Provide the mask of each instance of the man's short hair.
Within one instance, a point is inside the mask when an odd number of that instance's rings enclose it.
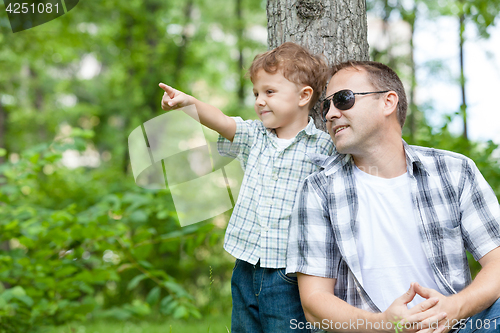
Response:
[[[333,65],[330,70],[329,77],[332,77],[341,70],[350,68],[359,69],[364,69],[368,74],[368,79],[375,89],[381,91],[386,90],[395,91],[399,99],[397,110],[397,118],[402,129],[405,122],[408,104],[406,95],[403,84],[396,73],[389,67],[379,62],[367,61],[351,61],[353,60]]]
[[[314,55],[303,47],[292,42],[286,42],[274,49],[258,55],[255,57],[249,70],[250,79],[253,81],[258,71],[262,69],[269,74],[274,74],[280,71],[286,79],[296,84],[301,85],[310,86],[313,90],[313,94],[309,106],[309,110],[315,105],[325,87],[328,76],[328,68],[326,63],[321,56]]]

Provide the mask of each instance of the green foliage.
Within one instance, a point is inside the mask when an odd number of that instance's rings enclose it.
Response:
[[[193,258],[198,251],[209,251],[213,246],[219,248],[223,230],[208,223],[201,223],[183,228],[179,228],[172,202],[167,191],[152,191],[142,190],[129,181],[122,184],[108,184],[105,174],[99,177],[91,173],[71,173],[73,177],[67,177],[68,170],[59,164],[62,151],[68,148],[68,144],[55,143],[51,145],[40,145],[24,152],[17,163],[6,163],[0,167],[2,185],[0,189],[0,242],[10,245],[0,251],[0,328],[8,332],[29,331],[41,325],[61,324],[70,320],[83,319],[93,312],[95,317],[125,319],[148,316],[154,308],[174,318],[201,317],[194,298],[179,281],[199,286],[193,275],[201,261]],[[71,204],[52,204],[58,208],[42,206],[52,202],[45,197],[52,194],[53,186],[64,188],[66,195],[73,198]],[[106,186],[108,190],[99,192],[90,200],[84,200],[76,204],[76,196]],[[55,169],[47,176],[43,170],[49,164]],[[183,254],[187,258],[184,265],[179,265],[179,257]],[[81,131],[77,137],[85,136]]]
[[[50,333],[67,333],[71,332],[82,333],[106,333],[110,332],[121,333],[165,333],[169,332],[174,333],[197,332],[206,333],[230,333],[230,312],[222,315],[209,315],[205,316],[201,319],[193,319],[188,321],[180,319],[176,319],[152,318],[148,320],[113,320],[105,319],[94,320],[84,323],[69,323],[60,327],[48,328],[43,332]]]
[[[163,92],[158,86],[158,82],[165,82],[214,104],[231,114],[249,111],[252,106],[239,105],[236,82],[241,79],[237,56],[240,45],[246,68],[256,53],[265,51],[266,45],[243,34],[239,39],[235,28],[265,27],[266,17],[260,0],[245,1],[243,5],[244,22],[234,20],[235,3],[217,0],[212,2],[185,0],[175,2],[152,0],[126,2],[112,0],[104,2],[81,2],[70,13],[38,27],[12,35],[4,8],[0,2],[0,156],[0,331],[28,332],[43,324],[59,324],[92,317],[123,319],[150,316],[158,313],[167,318],[199,318],[202,313],[226,312],[231,307],[229,285],[231,259],[222,248],[223,227],[229,215],[222,216],[214,223],[207,221],[184,228],[180,228],[169,191],[153,191],[141,189],[134,184],[128,156],[127,138],[131,131],[142,123],[162,113],[160,102]],[[72,152],[81,158],[92,155],[101,163],[69,169],[63,155]]]

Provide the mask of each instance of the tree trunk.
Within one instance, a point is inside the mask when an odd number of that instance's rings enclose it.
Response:
[[[460,108],[460,112],[463,119],[463,137],[468,141],[467,122],[467,109],[465,88],[465,84],[464,63],[464,43],[465,19],[465,15],[462,13],[459,18],[459,38],[460,60],[460,80],[462,99],[462,103]]]
[[[192,13],[193,9],[193,0],[188,0],[185,6],[184,11],[185,23],[181,38],[182,38],[178,51],[176,61],[173,84],[172,85],[179,88],[180,84],[180,73],[184,66],[185,54],[190,35],[189,29],[189,25],[191,22]]]
[[[410,140],[414,145],[417,128],[417,114],[418,110],[417,106],[415,102],[415,93],[417,85],[416,78],[416,65],[414,59],[415,48],[414,43],[415,21],[416,21],[417,11],[418,9],[416,1],[413,8],[409,14],[403,16],[410,25],[411,29],[410,42],[410,58],[411,76],[411,80],[409,98],[409,106],[410,112],[408,116],[410,136]]]
[[[239,80],[238,93],[238,97],[239,105],[242,106],[244,105],[245,91],[245,75],[244,68],[243,45],[243,38],[244,24],[242,10],[242,0],[236,0],[236,15],[237,19],[236,28],[238,52],[239,53],[238,60],[238,74]]]
[[[267,5],[268,31],[268,44],[271,50],[285,42],[290,41],[300,44],[316,54],[324,54],[329,64],[349,60],[369,60],[369,49],[367,38],[366,4],[364,0],[268,0]],[[326,130],[325,126],[319,114],[319,109],[317,104],[312,113],[315,123],[319,129]]]

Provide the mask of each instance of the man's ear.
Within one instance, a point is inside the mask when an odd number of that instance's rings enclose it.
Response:
[[[308,104],[310,101],[312,97],[313,93],[313,89],[309,86],[305,86],[299,91],[300,95],[299,106],[302,107]]]
[[[399,98],[396,92],[392,91],[388,91],[390,92],[385,93],[383,98],[384,106],[384,115],[388,116],[393,113],[396,115],[397,111],[398,104]]]

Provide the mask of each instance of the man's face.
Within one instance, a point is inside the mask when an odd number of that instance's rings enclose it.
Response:
[[[383,117],[381,110],[381,94],[376,94],[372,95],[355,95],[355,102],[352,108],[343,111],[336,108],[333,103],[330,103],[330,109],[326,116],[327,121],[326,126],[329,133],[336,146],[338,152],[345,154],[360,154],[372,145],[377,143]],[[327,87],[326,96],[329,96],[341,90],[348,89],[355,93],[364,92],[371,92],[376,90],[368,80],[366,70],[360,69],[349,68],[341,70],[332,77]]]
[[[296,126],[297,122],[304,123],[305,120],[307,126],[307,113],[301,112],[299,105],[300,99],[300,88],[294,83],[285,78],[279,71],[274,74],[267,73],[262,69],[258,71],[253,80],[253,90],[255,98],[255,111],[263,123],[266,128],[275,129],[277,134],[292,126]]]

